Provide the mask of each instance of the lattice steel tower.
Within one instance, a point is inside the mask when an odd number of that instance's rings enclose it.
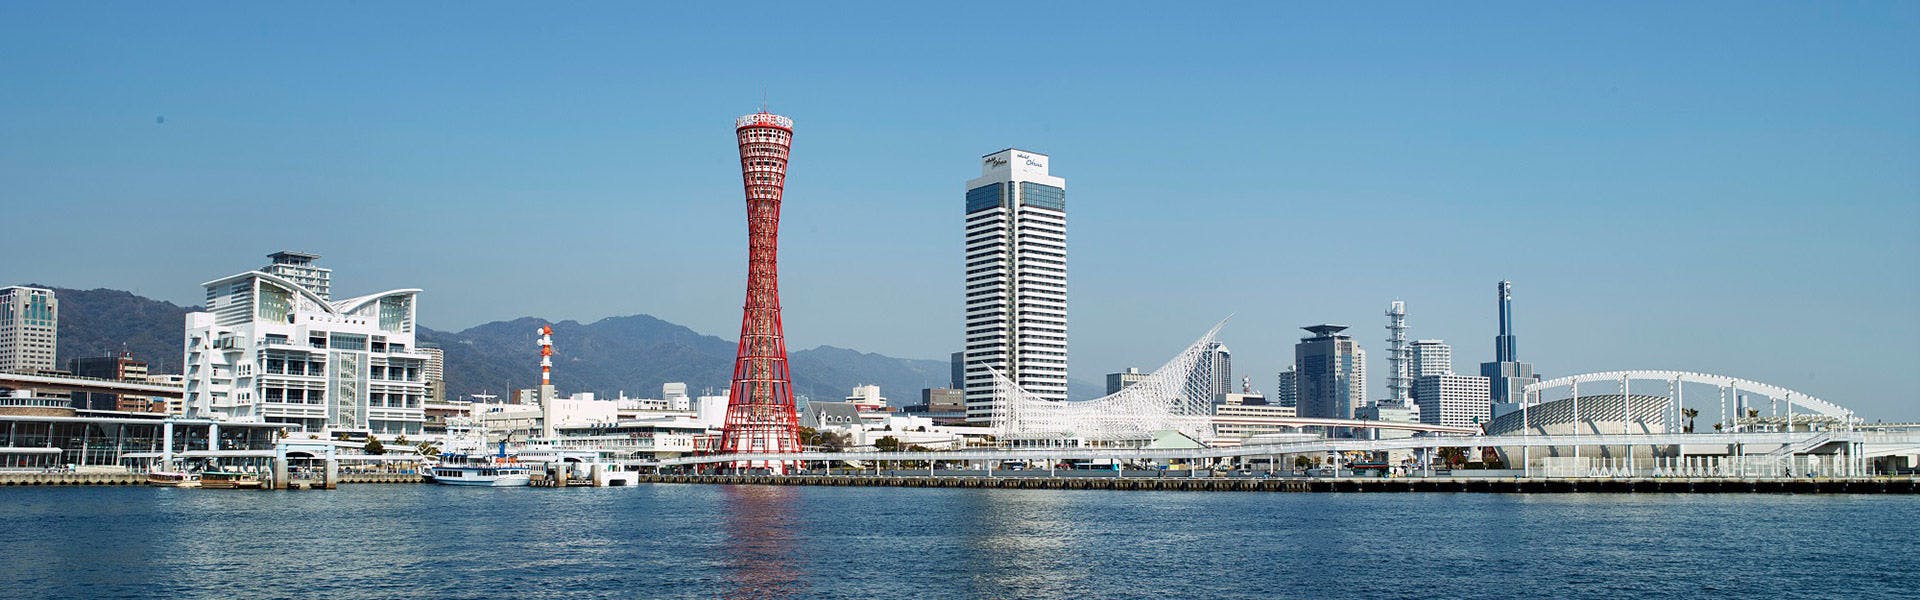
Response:
[[[742,326],[728,409],[718,451],[722,453],[799,453],[798,422],[789,374],[778,293],[777,263],[779,214],[792,136],[792,120],[762,111],[736,119],[736,131],[747,205],[749,241],[749,268]],[[733,468],[765,468],[784,472],[790,464],[784,461],[752,461],[732,464]]]

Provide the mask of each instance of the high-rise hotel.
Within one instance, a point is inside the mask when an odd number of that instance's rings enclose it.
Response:
[[[994,410],[992,370],[1001,372],[1027,391],[1049,400],[1066,401],[1068,388],[1066,221],[1064,179],[1049,175],[1047,155],[1011,148],[983,156],[981,176],[966,183],[964,286],[965,290],[964,381],[968,422],[987,423]]]
[[[57,341],[58,303],[55,293],[48,289],[20,286],[0,287],[0,371],[24,372],[28,373],[53,370],[56,366],[55,357]]]
[[[336,301],[330,297],[331,271],[313,265],[316,255],[278,251],[266,267],[205,282],[206,310],[185,315],[185,416],[248,422],[284,423],[312,432],[327,430],[365,431],[378,434],[420,434],[424,419],[423,404],[428,392],[427,354],[414,343],[418,289],[398,289]]]

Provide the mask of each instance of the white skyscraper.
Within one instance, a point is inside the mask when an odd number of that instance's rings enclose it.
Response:
[[[332,302],[320,290],[330,289],[330,271],[311,266],[315,255],[282,252],[271,255],[273,265],[206,282],[206,311],[186,314],[185,416],[290,424],[310,431],[353,430],[384,434],[420,434],[423,424],[430,355],[414,345],[418,289],[399,289]]]
[[[35,372],[55,369],[56,363],[58,304],[55,293],[48,289],[19,286],[0,288],[0,371]]]
[[[982,157],[982,175],[966,183],[964,284],[965,292],[964,379],[968,421],[985,424],[994,410],[991,369],[1001,372],[1026,390],[1048,400],[1066,401],[1068,363],[1066,229],[1064,179],[1049,175],[1047,155],[1009,148]]]
[[[1441,340],[1426,339],[1414,341],[1411,350],[1412,372],[1410,376],[1414,378],[1437,375],[1453,375],[1451,348]]]

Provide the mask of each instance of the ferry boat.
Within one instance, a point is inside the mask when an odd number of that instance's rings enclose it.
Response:
[[[215,471],[207,471],[199,474],[199,486],[205,489],[260,489],[263,485],[261,479],[256,475],[233,472]]]
[[[527,466],[503,460],[487,460],[478,463],[444,464],[433,467],[431,471],[433,482],[448,485],[502,487],[522,487],[531,485],[531,472]],[[442,455],[443,459],[459,459],[465,457],[460,455]]]
[[[200,487],[200,475],[179,471],[155,471],[148,474],[148,483],[155,486],[185,488]]]
[[[484,446],[480,431],[468,419],[449,420],[448,428],[449,434],[447,445],[452,452],[444,452],[438,456],[438,463],[429,470],[430,478],[436,483],[447,485],[502,487],[523,487],[531,485],[531,469],[507,453],[507,440],[500,440],[497,455],[478,454]]]

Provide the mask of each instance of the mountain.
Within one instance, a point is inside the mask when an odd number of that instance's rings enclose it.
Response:
[[[721,393],[730,384],[737,343],[645,315],[606,318],[586,325],[572,320],[553,323],[555,344],[553,383],[564,393],[583,391],[657,397],[662,383],[687,382],[690,394]],[[548,322],[530,317],[509,321],[488,323],[458,332],[446,332],[422,328],[419,341],[441,347],[447,356],[449,394],[489,393],[504,394],[509,389],[530,387],[537,382],[539,360],[536,330]],[[826,346],[789,352],[795,394],[825,401],[843,398],[855,385],[876,384],[896,405],[917,401],[920,388],[946,385],[949,370],[946,361],[905,359]]]
[[[33,285],[54,290],[59,305],[56,350],[57,368],[65,369],[70,359],[116,355],[124,351],[148,363],[151,373],[180,373],[183,356],[184,314],[200,308],[179,306],[172,303],[149,299],[125,291],[109,289],[82,290]]]
[[[564,393],[589,391],[609,395],[624,392],[632,396],[657,397],[664,382],[686,382],[691,394],[722,393],[730,384],[737,343],[645,315],[610,317],[586,325],[572,320],[555,323],[554,383]],[[197,310],[112,289],[81,290],[43,286],[55,291],[60,304],[57,359],[63,368],[70,358],[113,355],[125,349],[156,373],[181,373],[184,314]],[[528,317],[483,324],[454,333],[420,327],[418,341],[444,349],[449,397],[484,392],[505,395],[513,389],[532,387],[538,383],[537,328],[550,322]],[[842,399],[855,385],[876,384],[895,406],[916,403],[921,388],[947,385],[950,368],[945,360],[905,359],[829,346],[789,352],[795,394],[825,401]],[[1099,386],[1074,380],[1070,384],[1074,399],[1099,396]]]

